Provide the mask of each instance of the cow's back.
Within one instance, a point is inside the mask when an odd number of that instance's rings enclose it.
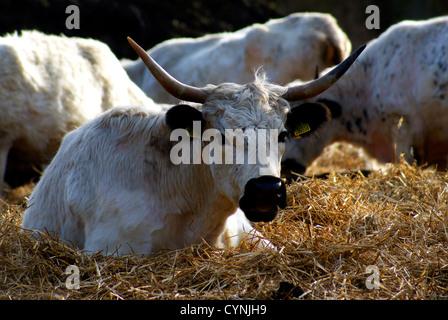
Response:
[[[280,19],[273,19],[264,24],[255,24],[231,33],[220,33],[193,39],[182,38],[165,41],[149,50],[149,54],[167,71],[177,79],[190,85],[200,87],[210,84],[217,84],[226,82],[245,83],[252,81],[254,73],[259,67],[263,67],[271,81],[282,85],[299,78],[310,81],[315,75],[316,66],[321,70],[340,62],[349,54],[351,44],[344,32],[340,29],[332,15],[316,13],[296,13]],[[148,96],[158,102],[173,103],[177,101],[166,93],[149,72],[141,61],[132,61],[127,60],[122,63],[132,80],[136,82]]]

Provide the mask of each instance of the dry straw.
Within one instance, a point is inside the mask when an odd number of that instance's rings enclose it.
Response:
[[[191,246],[181,250],[162,252],[152,259],[133,256],[119,257],[85,254],[50,237],[37,241],[19,230],[24,208],[2,202],[0,213],[0,298],[5,299],[448,299],[448,174],[408,165],[402,162],[371,174],[366,177],[361,174],[330,174],[327,179],[305,178],[288,186],[289,205],[272,223],[258,223],[257,228],[276,246],[277,250],[258,250],[245,246],[232,250],[218,250],[203,244]],[[67,289],[65,269],[70,265],[78,266],[80,273],[80,289]],[[377,288],[368,285],[373,276],[377,276]],[[372,272],[369,266],[379,273]]]

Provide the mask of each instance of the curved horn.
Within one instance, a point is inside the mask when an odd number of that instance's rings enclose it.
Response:
[[[331,87],[349,68],[365,48],[366,46],[365,44],[360,47],[347,58],[336,67],[322,77],[310,82],[296,86],[288,88],[286,93],[283,96],[283,98],[289,101],[294,101],[307,99],[315,96],[321,93]]]
[[[134,41],[129,37],[127,37],[129,43],[136,52],[159,83],[165,90],[173,96],[181,100],[200,103],[204,103],[208,96],[208,92],[203,89],[194,87],[184,84],[177,80],[168,73],[148,55],[146,51],[143,49]]]

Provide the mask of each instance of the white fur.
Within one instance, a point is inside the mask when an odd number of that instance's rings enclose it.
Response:
[[[250,165],[246,164],[174,165],[170,159],[170,149],[176,142],[170,142],[170,131],[165,123],[165,112],[153,112],[145,107],[118,107],[105,113],[68,134],[64,139],[57,154],[46,170],[31,196],[23,221],[24,228],[51,232],[89,252],[101,250],[105,253],[112,253],[117,249],[119,254],[134,253],[151,254],[162,248],[180,248],[202,240],[216,246],[237,246],[245,237],[250,242],[257,241],[262,246],[270,246],[269,242],[254,230],[238,206],[238,202],[244,191],[244,187],[249,179],[259,176],[260,168],[271,175],[280,177],[279,158],[276,163]],[[285,89],[265,82],[260,75],[255,82],[247,85],[223,84],[216,87],[209,86],[210,96],[201,109],[208,127],[220,130],[240,128],[284,130],[283,124],[290,106],[281,96]]]
[[[23,31],[21,35],[13,34],[0,38],[0,188],[3,182],[3,177],[8,151],[14,147],[29,153],[28,161],[36,165],[48,163],[56,151],[64,134],[112,107],[118,105],[140,104],[159,109],[128,77],[115,56],[105,44],[95,40],[46,35],[36,31]]]
[[[421,163],[436,164],[442,169],[447,167],[448,142],[448,16],[421,21],[403,21],[391,27],[376,39],[370,42],[354,64],[336,84],[312,101],[324,98],[338,102],[342,108],[342,115],[338,118],[334,119],[320,132],[313,143],[297,140],[289,143],[283,159],[294,159],[306,167],[319,155],[325,146],[335,141],[345,141],[362,146],[371,155],[383,162],[392,162],[399,159],[400,154],[404,153],[406,161],[411,162],[415,156]]]
[[[209,35],[195,39],[187,38],[167,40],[147,52],[166,70],[178,80],[197,87],[201,87],[210,84],[218,84],[226,82],[245,83],[250,82],[253,77],[253,72],[261,66],[266,72],[270,81],[280,84],[286,84],[298,78],[306,80],[314,79],[316,67],[321,70],[338,63],[347,57],[351,50],[351,44],[347,36],[339,27],[335,19],[330,14],[312,13],[296,13],[280,19],[273,19],[263,24],[255,24],[232,33],[222,33]],[[176,99],[172,97],[160,86],[147,69],[141,59],[133,61],[126,60],[122,62],[131,79],[138,84],[146,94],[157,102],[169,103],[175,103]]]

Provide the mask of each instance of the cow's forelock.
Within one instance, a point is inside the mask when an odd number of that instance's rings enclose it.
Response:
[[[239,85],[231,83],[225,83],[218,86],[212,91],[211,96],[202,108],[205,119],[210,122],[210,126],[217,129],[242,129],[246,128],[281,129],[290,107],[288,102],[281,97],[285,92],[286,88],[269,83],[264,72],[258,71],[255,75],[255,81],[245,85]]]
[[[263,73],[257,72],[255,82],[244,85],[240,85],[227,83],[219,85],[212,90],[209,98],[202,108],[203,115],[209,128],[217,129],[224,134],[226,129],[240,129],[246,133],[250,131],[261,136],[267,137],[267,147],[269,153],[270,147],[269,134],[271,129],[275,129],[275,142],[277,142],[277,136],[284,128],[287,113],[290,109],[289,103],[281,97],[286,89],[269,83]],[[212,173],[215,181],[219,181],[220,189],[233,201],[238,201],[243,194],[246,183],[251,179],[264,175],[279,176],[279,164],[272,156],[267,160],[269,164],[261,164],[258,157],[256,163],[212,165]],[[259,130],[264,129],[263,133]]]

